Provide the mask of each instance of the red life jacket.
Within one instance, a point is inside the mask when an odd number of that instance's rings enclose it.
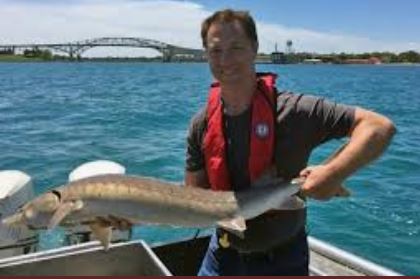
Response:
[[[275,122],[273,108],[276,100],[275,81],[277,75],[269,73],[258,75],[258,81],[257,92],[253,95],[252,104],[252,119],[250,141],[250,150],[248,164],[250,179],[251,183],[260,176],[269,167],[273,164]],[[226,145],[223,126],[223,109],[221,95],[220,85],[217,81],[210,88],[207,106],[207,130],[203,140],[203,149],[205,160],[205,165],[211,189],[218,191],[226,191],[232,189],[227,165],[226,154]]]

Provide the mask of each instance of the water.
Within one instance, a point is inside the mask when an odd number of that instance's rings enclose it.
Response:
[[[65,182],[70,171],[82,163],[100,159],[113,160],[126,166],[128,173],[151,176],[173,181],[181,181],[183,177],[185,138],[190,118],[205,102],[210,75],[207,64],[83,63],[0,63],[0,169],[19,169],[31,175],[38,193]],[[398,66],[348,66],[258,65],[259,70],[276,72],[280,75],[279,88],[323,96],[344,103],[362,106],[387,115],[395,122],[398,132],[385,155],[350,178],[346,183],[353,193],[352,197],[326,203],[311,201],[309,207],[309,230],[311,235],[333,243],[340,247],[406,274],[420,275],[420,186],[420,123],[418,119],[420,108],[420,67]],[[194,236],[194,230],[153,227],[135,228],[135,236],[154,242]],[[320,147],[312,154],[311,163],[319,163],[343,141],[334,141]],[[62,245],[61,231],[42,234],[44,249]]]

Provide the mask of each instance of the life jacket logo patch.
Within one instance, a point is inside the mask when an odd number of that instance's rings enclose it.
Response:
[[[263,139],[267,138],[269,134],[269,125],[266,123],[258,123],[255,127],[255,134],[256,134],[258,138]]]

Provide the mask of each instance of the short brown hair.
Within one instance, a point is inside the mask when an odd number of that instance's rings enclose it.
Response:
[[[229,9],[218,11],[209,17],[204,20],[201,27],[201,35],[203,47],[207,49],[207,42],[206,40],[208,31],[212,23],[219,22],[217,23],[222,23],[238,21],[242,27],[246,34],[249,39],[254,42],[258,45],[258,39],[257,35],[255,22],[251,15],[246,11],[237,11]]]

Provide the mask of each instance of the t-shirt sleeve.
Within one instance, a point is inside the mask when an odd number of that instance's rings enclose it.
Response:
[[[205,114],[204,109],[195,115],[192,119],[189,128],[187,137],[186,158],[185,166],[186,170],[192,172],[200,170],[204,168],[204,155],[202,151],[202,140],[204,131],[205,119]]]
[[[331,139],[344,137],[347,136],[353,126],[354,120],[355,107],[336,103],[323,98],[306,95],[300,95],[296,103],[296,114],[302,127],[307,131],[306,135],[311,142],[311,146],[316,146]]]

